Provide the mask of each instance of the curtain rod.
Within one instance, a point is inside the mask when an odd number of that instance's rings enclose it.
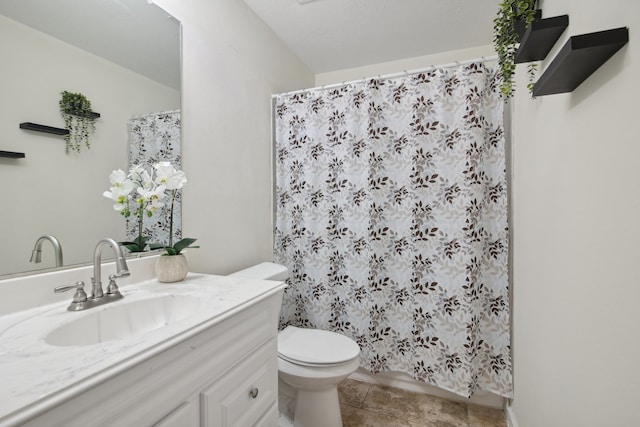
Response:
[[[132,116],[128,119],[138,119],[153,116],[165,114],[179,113],[181,109],[175,109],[177,110],[173,110],[158,112],[145,113],[137,115]]]
[[[432,65],[425,68],[399,72],[390,74],[381,75],[349,81],[345,81],[338,83],[292,91],[279,94],[272,94],[272,98],[275,98],[279,96],[289,95],[307,92],[317,90],[323,90],[332,89],[353,84],[365,82],[372,79],[388,79],[408,75],[421,73],[443,68],[451,68],[477,62],[487,62],[496,61],[498,58],[497,54],[492,56],[484,57],[462,61],[458,61],[442,65],[434,66]]]

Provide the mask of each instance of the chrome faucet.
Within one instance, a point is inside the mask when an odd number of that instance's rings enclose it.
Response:
[[[116,278],[129,276],[130,274],[122,248],[116,241],[110,238],[104,238],[98,242],[95,249],[94,256],[94,271],[92,279],[92,289],[91,296],[88,297],[84,289],[84,282],[80,281],[73,285],[65,285],[54,288],[54,292],[58,293],[74,289],[76,290],[72,302],[67,309],[70,311],[76,311],[83,310],[118,300],[123,298],[116,283]],[[109,284],[105,293],[102,288],[101,275],[101,260],[102,248],[105,244],[112,247],[115,253],[116,274],[109,275]]]
[[[56,267],[60,267],[63,266],[63,258],[62,249],[61,245],[59,241],[55,236],[51,235],[43,235],[37,239],[29,262],[41,263],[42,245],[44,241],[49,241],[53,246],[55,254],[56,262]]]

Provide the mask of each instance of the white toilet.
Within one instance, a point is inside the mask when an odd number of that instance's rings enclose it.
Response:
[[[278,363],[279,379],[295,391],[295,407],[293,415],[293,426],[298,427],[342,427],[337,385],[351,374],[358,368],[360,348],[355,341],[343,335],[328,331],[288,326],[278,334]],[[232,274],[231,276],[269,280],[284,280],[289,276],[286,267],[272,263],[263,263]]]

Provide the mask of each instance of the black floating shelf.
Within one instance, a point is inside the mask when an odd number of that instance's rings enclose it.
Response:
[[[101,116],[101,114],[96,112],[89,112],[91,113],[83,114],[76,114],[70,113],[73,115],[75,115],[79,117],[87,116],[91,117],[95,119],[96,118],[100,118]]]
[[[571,92],[585,80],[612,56],[628,42],[628,28],[622,27],[620,28],[586,34],[571,37],[559,52],[534,86],[532,95],[537,96]]]
[[[90,117],[94,119],[102,117],[100,113],[94,112],[92,111],[88,113],[80,112],[76,110],[72,110],[68,109],[70,110],[65,110],[65,113],[71,115],[79,117]]]
[[[20,152],[4,151],[0,150],[0,157],[9,158],[23,158],[25,157],[25,153]]]
[[[66,135],[70,133],[68,129],[59,128],[27,122],[23,122],[18,126],[22,129],[30,130],[58,135]]]
[[[521,19],[514,22],[514,28],[515,30],[518,35],[518,42],[520,42],[524,36],[527,30],[526,23],[524,19]],[[542,13],[541,9],[536,9],[535,12],[534,18],[534,22],[541,19]]]
[[[519,47],[515,55],[515,63],[522,63],[543,60],[569,25],[569,15],[564,15],[555,17],[542,19],[532,22],[522,39]]]

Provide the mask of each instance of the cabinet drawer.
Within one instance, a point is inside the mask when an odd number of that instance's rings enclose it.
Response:
[[[266,411],[272,407],[277,401],[277,357],[276,340],[272,339],[236,365],[223,376],[207,387],[200,394],[203,425],[213,427],[246,427],[255,425]]]

